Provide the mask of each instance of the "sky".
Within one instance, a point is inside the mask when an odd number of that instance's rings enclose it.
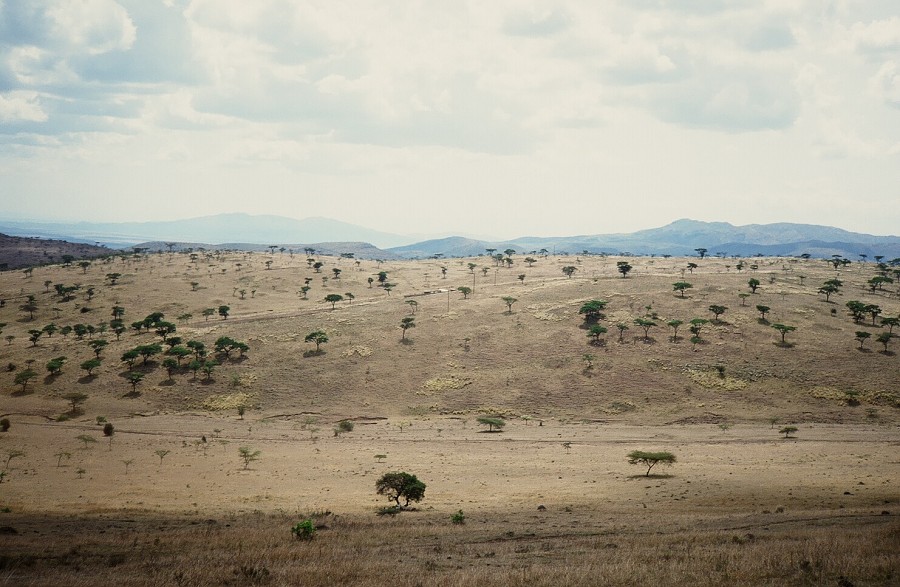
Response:
[[[115,221],[170,220],[228,212],[331,218],[399,234],[512,237],[617,233],[655,227],[683,218],[739,224],[789,222],[829,225],[869,234],[900,234],[900,7],[896,0],[515,0],[471,1],[101,0],[0,0],[0,219]]]

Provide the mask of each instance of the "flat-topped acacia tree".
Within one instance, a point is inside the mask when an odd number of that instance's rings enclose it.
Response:
[[[630,464],[640,464],[648,467],[645,476],[649,477],[650,472],[654,466],[661,463],[667,465],[675,464],[676,460],[675,455],[669,452],[651,452],[635,450],[628,454],[627,459]]]

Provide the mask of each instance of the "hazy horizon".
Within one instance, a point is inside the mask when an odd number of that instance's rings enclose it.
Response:
[[[628,233],[685,218],[742,225],[781,222],[825,225],[868,234],[893,235],[900,224],[900,16],[891,0],[762,2],[749,7],[739,2],[506,1],[489,5],[391,3],[366,6],[345,2],[300,5],[284,0],[94,0],[72,3],[38,1],[0,5],[0,218],[55,222],[161,221],[231,212],[329,218],[400,235],[483,235],[502,240],[532,234],[551,236]]]

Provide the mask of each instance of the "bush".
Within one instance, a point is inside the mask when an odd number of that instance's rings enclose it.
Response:
[[[315,525],[311,519],[307,519],[297,523],[291,528],[291,532],[298,540],[312,540],[316,531]]]
[[[461,525],[465,523],[465,515],[461,509],[459,511],[451,515],[450,519],[453,524]]]
[[[11,423],[10,425],[10,420],[7,418],[2,418],[4,419],[0,419],[0,431],[5,432],[6,432],[10,429]]]
[[[104,436],[109,437],[111,437],[114,433],[114,427],[112,423],[107,422],[103,427],[103,432]]]

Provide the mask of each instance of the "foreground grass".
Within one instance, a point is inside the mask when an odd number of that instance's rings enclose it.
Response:
[[[288,530],[301,516],[282,514],[261,514],[213,519],[159,518],[133,512],[66,518],[5,514],[2,520],[6,532],[0,539],[0,583],[20,585],[248,585],[492,585],[888,585],[900,580],[899,524],[895,516],[870,511],[709,516],[702,513],[669,515],[657,525],[652,515],[629,512],[579,512],[566,508],[558,511],[498,512],[458,525],[430,511],[406,513],[391,519],[367,515],[347,517],[323,513],[312,515],[319,528],[313,541],[297,541]]]

